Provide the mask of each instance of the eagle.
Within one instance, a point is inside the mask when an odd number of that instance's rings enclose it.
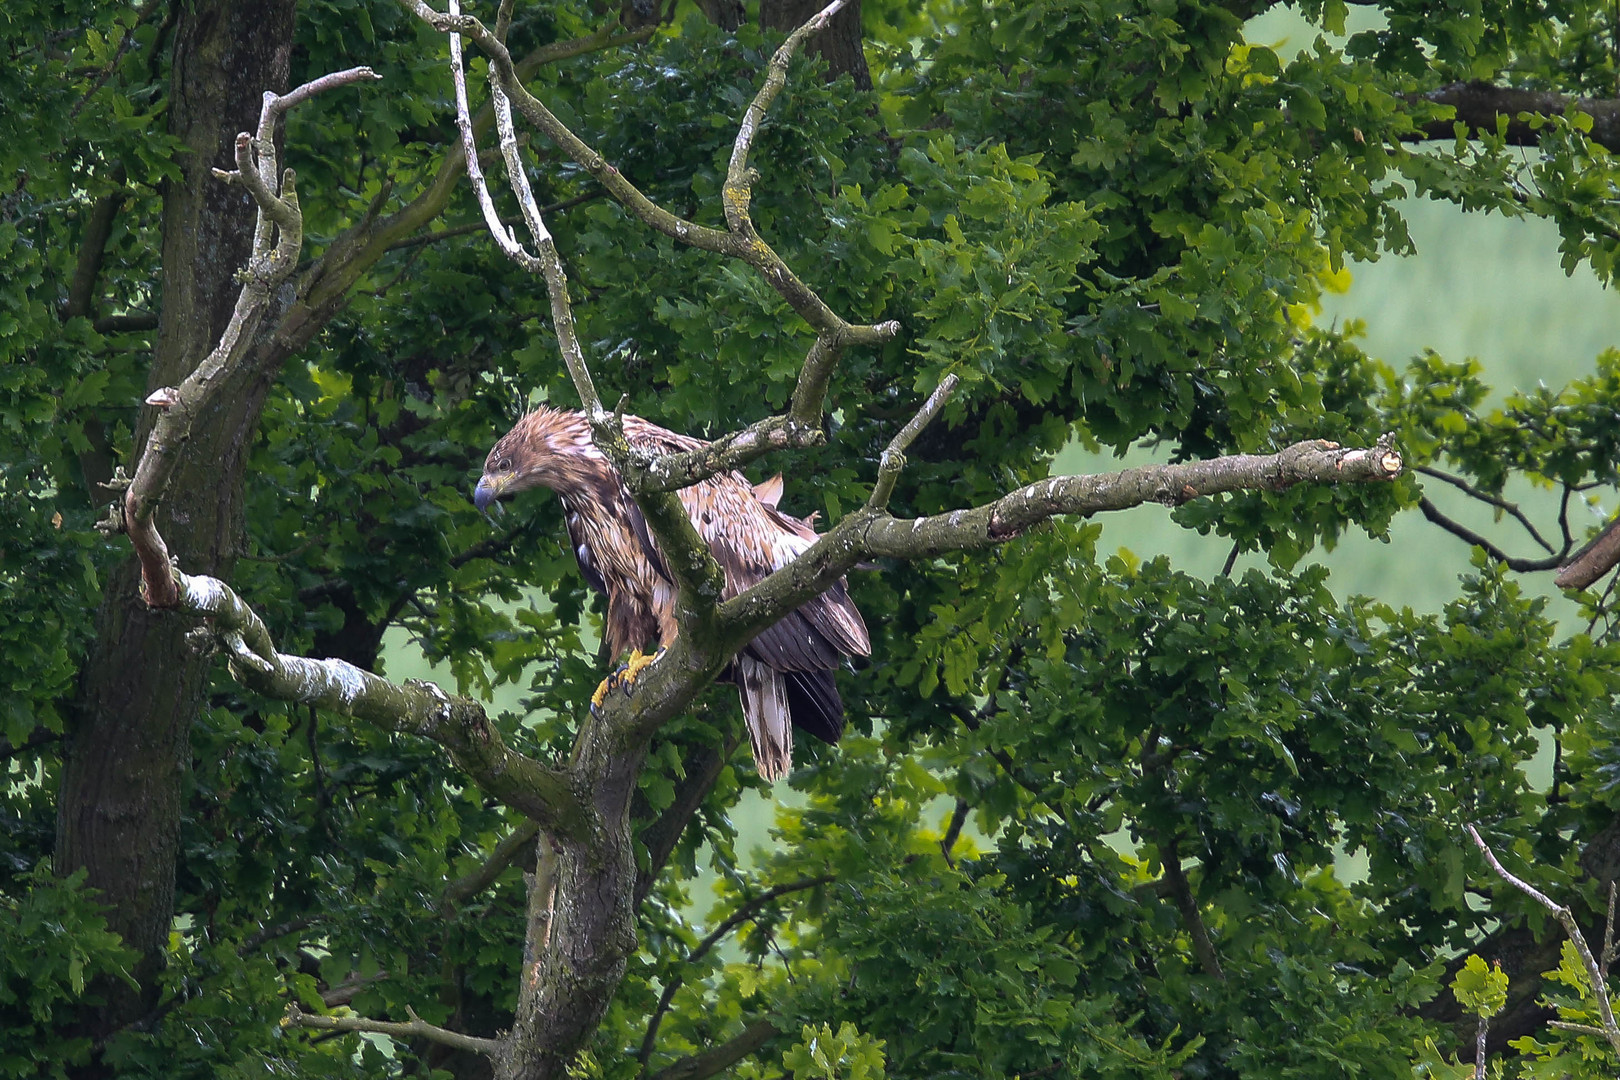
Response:
[[[604,681],[593,702],[619,684],[632,693],[634,675],[651,660],[641,651],[651,643],[665,648],[676,638],[676,586],[657,542],[618,471],[595,446],[584,414],[542,406],[526,414],[489,452],[473,501],[482,512],[501,499],[535,487],[548,487],[560,497],[570,542],[586,583],[607,598],[604,637],[612,655],[628,661]],[[720,678],[737,684],[757,771],[772,783],[789,771],[794,726],[832,744],[843,733],[844,709],[833,675],[846,656],[871,654],[868,631],[843,579],[761,632],[740,651]],[[726,471],[678,491],[679,500],[724,573],[724,598],[736,596],[801,554],[815,542],[814,515],[802,520],[779,511],[780,475],[754,487],[738,472]],[[709,445],[634,416],[623,416],[624,433],[631,447],[656,453],[688,452]]]

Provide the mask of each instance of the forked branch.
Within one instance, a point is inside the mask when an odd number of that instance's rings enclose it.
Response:
[[[402,1039],[420,1038],[461,1050],[470,1051],[493,1057],[503,1052],[504,1044],[498,1040],[467,1035],[426,1023],[412,1010],[406,1009],[411,1019],[406,1022],[379,1021],[361,1017],[336,1017],[305,1013],[296,1004],[289,1009],[286,1023],[291,1026],[339,1032],[379,1033]]]
[[[1505,869],[1473,824],[1467,824],[1466,831],[1497,876],[1535,901],[1551,913],[1564,928],[1584,967],[1602,1022],[1601,1030],[1577,1024],[1573,1029],[1602,1035],[1616,1052],[1620,1054],[1620,1027],[1616,1023],[1606,981],[1606,967],[1592,953],[1577,919],[1570,907],[1558,903],[1541,891]],[[1569,1027],[1561,1022],[1554,1026]]]

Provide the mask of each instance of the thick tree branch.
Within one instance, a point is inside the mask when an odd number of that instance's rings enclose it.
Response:
[[[1555,584],[1561,588],[1585,589],[1597,581],[1620,561],[1620,519],[1612,521],[1563,565],[1555,579]]]
[[[274,699],[305,704],[365,720],[385,729],[429,737],[448,749],[457,766],[492,795],[562,836],[588,836],[592,824],[568,773],[546,767],[507,747],[477,701],[449,696],[433,684],[414,680],[399,685],[339,659],[314,660],[277,652],[264,622],[227,586],[216,579],[173,571],[177,610],[209,619],[214,635],[226,651],[233,677],[246,687]]]
[[[1590,116],[1593,124],[1587,138],[1613,152],[1620,152],[1620,100],[1572,97],[1547,91],[1537,91],[1500,87],[1478,81],[1453,83],[1419,96],[1420,100],[1453,107],[1456,111],[1454,119],[1432,121],[1420,128],[1416,138],[1449,140],[1456,138],[1455,125],[1460,122],[1473,131],[1497,132],[1500,117],[1506,119],[1506,141],[1511,145],[1532,146],[1539,144],[1541,134],[1523,114],[1542,117],[1564,116],[1571,107]]]
[[[504,1045],[501,1041],[467,1035],[426,1023],[411,1010],[406,1009],[411,1018],[408,1022],[378,1021],[360,1017],[332,1017],[306,1013],[294,1004],[289,1010],[286,1023],[290,1026],[347,1033],[352,1032],[364,1032],[385,1034],[402,1039],[420,1038],[462,1050],[475,1052],[494,1057],[502,1052]]]
[[[738,1036],[719,1046],[676,1062],[652,1075],[651,1080],[704,1080],[725,1071],[738,1062],[761,1049],[780,1034],[774,1024],[768,1020],[756,1020],[749,1023]]]

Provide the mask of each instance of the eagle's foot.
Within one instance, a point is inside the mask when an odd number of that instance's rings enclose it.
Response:
[[[591,711],[593,716],[599,716],[608,695],[616,690],[621,690],[627,698],[633,694],[635,680],[642,670],[651,664],[665,650],[659,649],[657,653],[649,655],[636,650],[629,654],[623,664],[603,679],[591,699]]]

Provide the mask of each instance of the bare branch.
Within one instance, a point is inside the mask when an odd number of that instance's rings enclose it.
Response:
[[[1429,466],[1418,466],[1415,471],[1442,481],[1455,487],[1476,499],[1484,502],[1510,515],[1526,529],[1534,541],[1550,554],[1556,550],[1546,541],[1528,518],[1517,505],[1489,492],[1477,488],[1460,478]]]
[[[200,414],[244,359],[273,292],[293,270],[302,244],[302,220],[292,170],[285,170],[279,195],[269,186],[276,167],[272,143],[267,139],[259,142],[259,162],[253,160],[254,139],[245,132],[236,137],[235,150],[238,171],[221,176],[241,182],[252,193],[261,213],[252,251],[234,311],[215,348],[180,386],[162,397],[158,416],[123,497],[123,523],[142,566],[142,592],[153,607],[173,607],[180,599],[167,548],[153,520],[196,416]],[[335,75],[331,86],[359,79],[366,68]],[[273,251],[270,244],[270,222],[280,228],[280,237]],[[310,89],[296,99],[303,100],[317,91]],[[265,113],[272,109],[267,95]],[[315,88],[322,80],[306,85]]]
[[[487,227],[501,250],[518,265],[531,272],[537,272],[541,269],[540,260],[523,248],[512,231],[502,223],[484,178],[479,160],[467,93],[461,34],[451,33],[449,37],[450,68],[452,75],[458,128],[460,132],[467,176],[473,188]],[[448,0],[451,16],[460,16],[459,0]],[[499,122],[501,107],[497,100],[495,110]],[[507,130],[510,125],[508,114]]]
[[[1449,517],[1441,511],[1426,496],[1419,499],[1419,507],[1426,519],[1456,536],[1471,545],[1481,547],[1490,558],[1506,565],[1515,572],[1532,572],[1554,569],[1560,564],[1561,556],[1556,554],[1542,559],[1526,559],[1508,555],[1486,537]]]
[[[872,519],[865,530],[864,545],[867,554],[912,557],[999,544],[1055,514],[1084,515],[1130,508],[1150,501],[1175,506],[1199,497],[1248,489],[1280,491],[1299,483],[1357,483],[1390,481],[1402,474],[1402,456],[1384,441],[1370,449],[1341,448],[1337,443],[1319,440],[1298,443],[1272,455],[1243,454],[1175,465],[1148,465],[1109,474],[1055,477],[1019,489],[995,501],[976,508],[907,521],[884,516]]]
[[[411,1010],[406,1009],[411,1018],[408,1022],[377,1021],[361,1017],[332,1017],[305,1013],[296,1004],[290,1007],[286,1021],[289,1026],[340,1032],[363,1032],[384,1034],[401,1039],[420,1038],[462,1050],[475,1052],[494,1057],[504,1049],[501,1041],[467,1035],[426,1023]]]
[[[960,381],[955,374],[947,374],[916,414],[892,440],[881,456],[878,476],[867,506],[875,512],[886,508],[899,475],[905,464],[905,451],[926,426],[946,404]]]
[[[850,324],[832,312],[814,291],[804,284],[774,251],[750,229],[746,234],[709,228],[684,219],[657,205],[595,151],[580,139],[522,85],[506,46],[475,17],[438,13],[421,0],[397,0],[403,6],[442,33],[467,35],[491,59],[491,74],[519,112],[579,164],[644,224],[681,242],[738,259],[754,267],[818,333],[834,333],[842,344],[875,345],[893,335],[880,327]]]
[[[233,677],[244,686],[278,700],[297,702],[365,720],[384,728],[433,738],[448,750],[458,767],[495,797],[562,835],[583,836],[588,830],[588,813],[573,789],[568,773],[546,767],[507,747],[478,702],[448,695],[432,683],[412,680],[400,685],[338,659],[313,660],[277,652],[264,622],[226,585],[214,578],[173,572],[178,610],[211,619],[214,634],[226,651]]]
[[[821,31],[833,15],[844,6],[845,0],[835,0],[791,33],[776,51],[768,65],[766,77],[740,122],[722,191],[723,210],[731,231],[738,235],[754,235],[754,228],[748,213],[752,185],[747,162],[752,143],[772,102],[785,84],[787,70],[793,56],[807,38]]]
[[[1616,1051],[1620,1053],[1620,1026],[1616,1025],[1602,966],[1592,954],[1579,924],[1571,909],[1556,902],[1533,886],[1506,870],[1472,824],[1467,824],[1466,830],[1494,872],[1506,882],[1519,890],[1545,908],[1562,924],[1587,973],[1603,1024],[1600,1032]]]

